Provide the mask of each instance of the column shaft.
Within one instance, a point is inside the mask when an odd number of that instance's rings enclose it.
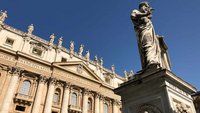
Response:
[[[83,113],[87,113],[88,103],[88,95],[86,94],[84,94],[83,99]]]
[[[118,113],[118,111],[116,103],[114,103],[113,106],[113,113]]]
[[[35,100],[33,106],[32,113],[39,113],[40,104],[41,104],[42,95],[44,84],[45,83],[40,82],[39,83],[36,95]]]
[[[99,108],[100,113],[101,113],[105,112],[103,110],[103,99],[101,97],[100,101],[99,105],[100,103]]]
[[[18,79],[18,73],[14,74],[13,74],[10,81],[8,88],[3,101],[0,111],[0,113],[8,113],[9,111],[10,106],[12,102],[16,87],[16,86]]]
[[[69,91],[70,93],[69,88],[67,85],[64,92],[63,102],[62,103],[61,113],[68,113],[68,108],[69,96]]]
[[[53,83],[50,83],[49,86],[48,93],[46,99],[44,111],[44,113],[51,113],[52,102],[53,100],[54,91],[54,87],[55,87]]]
[[[96,94],[95,101],[95,113],[100,113],[99,110],[100,112],[100,107],[98,94],[97,96]]]

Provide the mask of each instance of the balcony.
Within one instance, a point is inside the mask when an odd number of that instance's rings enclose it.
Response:
[[[31,105],[33,101],[33,97],[31,96],[18,93],[17,93],[14,99],[14,102],[17,103],[18,103],[26,105]]]
[[[80,106],[74,105],[69,105],[69,111],[73,113],[82,113],[82,110]]]

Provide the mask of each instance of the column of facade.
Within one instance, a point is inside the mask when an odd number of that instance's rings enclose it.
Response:
[[[7,90],[7,91],[4,98],[0,111],[0,113],[8,113],[9,111],[10,106],[12,102],[14,94],[15,94],[16,85],[20,74],[21,74],[21,70],[18,68],[11,67],[9,72],[12,76],[8,87]]]
[[[88,111],[88,98],[89,90],[88,89],[84,89],[83,96],[83,102],[82,113],[87,113]]]
[[[100,95],[97,93],[95,97],[95,113],[100,113],[100,103],[99,105],[100,101],[99,102]]]
[[[104,96],[102,95],[100,95],[100,100],[99,105],[100,103],[99,108],[100,113],[101,113],[105,112],[103,110],[104,100]]]
[[[51,113],[52,102],[53,100],[54,91],[56,80],[54,78],[50,78],[49,81],[49,86],[47,95],[44,109],[44,113]]]
[[[118,101],[117,100],[113,100],[113,105],[112,103],[113,107],[112,105],[113,111],[113,113],[118,113],[117,103]]]
[[[46,80],[45,76],[40,76],[38,83],[38,86],[35,99],[34,102],[32,110],[32,113],[39,113],[39,110],[41,102],[42,96],[43,88],[46,82]]]
[[[65,83],[64,87],[65,91],[64,89],[64,94],[62,104],[61,113],[68,113],[68,108],[69,98],[70,88],[70,84],[69,83]]]

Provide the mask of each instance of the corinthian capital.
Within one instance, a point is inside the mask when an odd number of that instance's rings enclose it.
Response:
[[[90,94],[90,90],[86,88],[85,87],[83,94],[84,95],[89,95]]]
[[[49,84],[55,85],[57,81],[56,78],[51,78],[53,77],[49,78]]]
[[[95,98],[100,98],[100,93],[97,92],[95,95]]]
[[[15,75],[19,75],[25,70],[23,70],[18,67],[9,67],[9,73]]]
[[[39,83],[46,83],[47,79],[47,77],[43,75],[40,75],[39,80],[38,78]]]
[[[64,82],[64,87],[65,89],[69,89],[71,87],[71,83],[67,82]]]

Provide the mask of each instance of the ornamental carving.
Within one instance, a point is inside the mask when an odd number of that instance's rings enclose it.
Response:
[[[49,78],[49,84],[51,84],[55,85],[57,81],[55,78]]]
[[[90,94],[90,90],[86,88],[85,87],[83,94],[84,95],[89,95]]]
[[[77,71],[80,75],[83,71],[83,66],[82,65],[78,65],[77,67]]]
[[[48,48],[48,47],[43,44],[39,42],[32,41],[29,43],[33,46],[31,47],[35,47],[39,49],[44,51],[49,49]]]
[[[15,75],[19,75],[24,71],[18,67],[9,67],[9,73]]]
[[[39,83],[46,83],[47,79],[47,78],[48,77],[44,76],[41,75],[38,80],[39,80]]]
[[[189,109],[185,104],[181,103],[177,103],[176,105],[176,109],[175,113],[190,113],[189,110]]]
[[[152,105],[147,104],[143,104],[145,105],[140,106],[137,111],[137,113],[163,113],[159,110],[160,109]]]

